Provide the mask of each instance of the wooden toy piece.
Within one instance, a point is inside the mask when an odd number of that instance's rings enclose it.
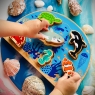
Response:
[[[69,54],[72,58],[76,60],[78,56],[78,55],[83,49],[84,48],[88,47],[87,46],[85,42],[83,40],[82,36],[80,35],[81,34],[76,31],[71,31],[70,36],[71,37],[69,41],[69,44],[74,45],[74,50],[69,50]]]
[[[19,36],[11,36],[9,37],[18,47],[22,47],[22,46],[25,42],[25,37]]]
[[[41,65],[43,65],[47,64],[51,62],[52,58],[54,55],[53,51],[49,49],[48,50],[44,50],[42,56],[38,59],[38,63]]]
[[[49,12],[42,12],[38,17],[38,19],[42,20],[43,18],[49,21],[50,26],[52,26],[54,24],[61,24],[62,22],[62,20],[58,18],[57,18],[52,14]]]
[[[62,45],[64,42],[64,38],[58,34],[54,32],[52,28],[51,27],[49,31],[48,29],[47,33],[46,31],[42,31],[41,33],[45,38],[43,41],[41,38],[41,40],[45,45],[50,46],[58,47]],[[51,36],[51,34],[52,34],[52,35]]]
[[[69,75],[67,76],[72,76],[72,71],[74,71],[74,69],[72,61],[71,61],[66,58],[64,58],[62,62],[62,66],[63,72],[67,73]]]

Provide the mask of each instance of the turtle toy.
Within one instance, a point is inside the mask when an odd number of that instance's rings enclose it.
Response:
[[[49,12],[42,12],[38,17],[39,20],[45,19],[49,21],[50,26],[51,26],[55,24],[61,24],[62,22],[62,20],[58,18],[57,18],[52,14]]]

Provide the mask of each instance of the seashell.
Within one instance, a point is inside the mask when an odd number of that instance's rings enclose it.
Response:
[[[42,7],[46,4],[41,0],[37,0],[34,2],[35,6],[39,8],[40,7]]]
[[[17,74],[20,68],[20,64],[18,60],[14,59],[9,59],[7,58],[4,62],[4,70],[7,76],[13,76]]]
[[[80,14],[82,10],[80,5],[78,4],[77,0],[68,0],[68,4],[70,12],[73,16],[76,16]]]
[[[85,24],[87,25],[83,25],[82,29],[85,34],[93,34],[94,33],[94,29],[89,25]]]
[[[62,0],[57,0],[58,4],[62,4]]]
[[[22,87],[22,91],[23,95],[45,95],[45,88],[44,84],[41,79],[36,76],[30,76],[26,78],[24,82]]]
[[[53,6],[49,5],[47,8],[47,11],[52,11],[53,10]]]
[[[92,86],[85,86],[82,92],[82,95],[95,95],[95,88]]]
[[[8,7],[8,14],[13,16],[17,16],[21,14],[24,10],[26,6],[24,0],[14,0]]]

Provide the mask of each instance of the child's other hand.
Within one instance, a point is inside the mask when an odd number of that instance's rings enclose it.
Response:
[[[24,25],[24,28],[28,28],[26,30],[28,31],[25,31],[24,35],[27,37],[31,38],[35,38],[44,39],[44,36],[41,34],[40,33],[41,30],[46,30],[47,31],[49,26],[49,22],[47,20],[43,19],[42,20],[41,22],[39,19],[34,19],[36,20],[30,20],[26,22],[22,25]]]
[[[57,83],[53,91],[50,95],[53,95],[55,93],[55,95],[58,95],[56,94],[58,92],[59,95],[74,95],[75,92],[75,93],[79,86],[81,81],[81,79],[79,74],[75,72],[73,72],[73,76],[69,78],[69,79],[67,74],[64,75],[63,77],[59,78],[58,82]],[[56,92],[56,93],[55,93]]]

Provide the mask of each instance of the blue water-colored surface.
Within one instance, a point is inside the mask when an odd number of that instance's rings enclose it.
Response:
[[[62,14],[63,14],[71,19],[77,24],[81,27],[85,24],[93,25],[92,8],[92,1],[94,0],[77,0],[81,6],[82,8],[82,12],[79,16],[75,17],[70,14],[67,3],[68,0],[64,0],[62,1],[62,5],[59,6],[56,1],[57,0],[42,0],[45,2],[45,6],[42,8],[36,8],[34,5],[34,1],[36,0],[25,0],[26,4],[26,8],[22,14],[16,17],[10,16],[9,16],[7,20],[11,21],[15,21],[14,22],[18,20],[24,16],[28,14],[37,10],[46,10],[46,9],[48,5],[52,5],[54,8],[53,12],[58,12]],[[30,65],[26,60],[21,57],[20,60],[21,68],[19,72],[16,76],[12,77],[11,78],[11,79],[18,88],[19,89],[21,90],[24,79],[28,76],[29,76],[33,74],[33,70],[36,71],[34,70],[36,69],[31,70]],[[82,77],[84,75],[88,65],[86,64],[89,60],[90,56],[89,53],[88,55],[85,48],[81,54],[80,54],[78,59],[77,62],[75,61],[76,64],[74,64],[75,68],[78,68],[74,70],[80,73]],[[15,58],[17,54],[18,55],[20,56],[11,46],[2,39],[1,48],[2,57],[3,61],[7,58]],[[58,31],[61,31],[63,35],[67,30],[67,33],[75,27],[74,30],[77,30],[81,32],[81,30],[73,24],[68,20],[64,18],[65,20],[64,24],[63,24],[59,26],[54,26],[53,28],[58,34]],[[65,51],[65,46],[63,46],[59,48],[55,48],[47,47],[53,50],[56,54],[53,60],[53,63],[55,64],[59,64],[62,62],[54,59],[57,58],[57,54],[62,52],[63,54],[67,53],[66,49]],[[47,80],[38,73],[36,74],[40,76],[43,80],[46,85],[47,83],[46,88],[47,89],[46,92],[47,94],[45,95],[50,95],[48,94],[52,91],[53,87]],[[78,95],[81,95],[82,90],[87,81],[89,73],[88,74],[84,79],[81,84],[77,92]],[[62,75],[62,70],[60,70],[61,66],[59,65],[57,65],[58,69],[55,70],[55,73],[58,73],[61,77]],[[35,58],[39,56],[40,55],[35,55],[35,53],[30,53],[31,57]],[[69,36],[65,34],[64,39],[68,42],[69,38],[70,40]],[[31,15],[33,16],[28,16],[29,19],[34,19],[38,16],[37,15],[35,16]],[[86,53],[88,57],[82,57],[82,53]],[[50,71],[48,71],[48,75],[55,77]],[[61,16],[55,13],[55,16],[57,16],[63,19],[63,16]],[[84,40],[85,40],[87,44],[89,44],[88,41],[85,36],[84,36]],[[91,41],[92,36],[91,35],[87,37],[90,39],[90,43]],[[22,78],[19,78],[20,74],[22,74],[23,72]],[[72,45],[71,47],[67,49],[73,49]],[[56,65],[53,65],[51,66],[55,68]],[[79,66],[80,61],[83,62]],[[87,47],[88,50],[90,50],[90,47]],[[43,67],[45,68],[49,68],[48,64],[47,67]],[[36,38],[35,40],[38,42],[39,42]],[[84,64],[83,63],[84,60],[86,60]],[[81,57],[83,58],[82,61],[81,61]],[[84,34],[82,32],[82,35],[84,35]],[[63,44],[68,46],[67,44]],[[6,45],[8,46],[6,49]],[[40,44],[42,44],[41,41]],[[41,49],[40,52],[42,52]],[[54,80],[57,81],[57,80],[58,79]],[[62,56],[61,59],[62,61]],[[22,21],[21,23],[23,23]],[[70,25],[72,24],[72,26]],[[42,67],[41,69],[43,69]],[[43,46],[42,47],[43,49]],[[67,56],[68,58],[68,55]],[[69,58],[70,60],[70,57]],[[61,72],[58,72],[59,71]],[[49,86],[50,85],[52,86]]]

